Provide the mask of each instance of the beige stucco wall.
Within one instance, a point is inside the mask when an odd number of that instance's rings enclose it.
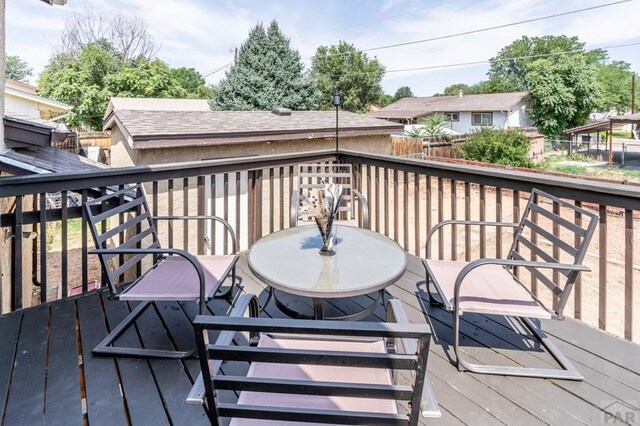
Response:
[[[169,163],[187,161],[194,161],[255,155],[262,155],[333,149],[335,145],[335,139],[331,138],[310,140],[306,139],[253,143],[243,143],[213,146],[147,149],[141,150],[134,150],[127,141],[122,131],[114,126],[112,133],[111,167],[124,167],[136,165]],[[339,141],[340,147],[349,150],[361,151],[373,153],[386,154],[390,153],[390,135],[385,135],[368,136],[341,137]]]

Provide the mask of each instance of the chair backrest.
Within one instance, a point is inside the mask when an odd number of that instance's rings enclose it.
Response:
[[[208,413],[213,425],[222,424],[222,418],[268,419],[278,421],[304,422],[311,418],[318,422],[350,424],[417,424],[420,413],[420,405],[426,377],[426,364],[429,351],[430,329],[427,324],[409,324],[325,321],[306,321],[287,319],[198,316],[194,323],[202,377],[213,379],[204,381]],[[332,397],[347,397],[362,401],[364,397],[378,404],[395,406],[398,401],[410,402],[408,412],[387,413],[347,410],[343,405],[333,402]],[[223,333],[250,332],[250,343],[260,337],[259,347],[221,344],[208,344],[208,330],[215,330]],[[387,352],[384,347],[398,339],[417,339],[416,353]],[[242,394],[236,403],[222,403],[217,394],[220,390],[262,393],[262,401]],[[228,361],[226,373],[238,371],[232,361],[255,363],[250,366],[247,376],[221,376],[217,370],[223,361]],[[287,344],[262,345],[264,339],[282,341],[286,339],[308,339],[304,349],[287,349]],[[354,351],[353,342],[373,342],[382,350],[368,352]],[[314,382],[312,376],[323,376],[313,366],[331,366],[332,375],[340,377],[330,381],[322,377]],[[289,371],[299,365],[304,373],[294,378],[277,373],[286,365]],[[395,385],[391,379],[397,369],[411,372],[401,376],[410,384]],[[386,379],[387,384],[371,383],[372,369]],[[353,379],[364,369],[369,372],[368,381]],[[336,370],[344,366],[348,372],[345,376]],[[332,402],[325,406],[313,397]],[[330,340],[341,349],[331,349]],[[275,400],[280,402],[268,405],[264,402]],[[258,367],[267,374],[256,374]]]
[[[352,190],[353,188],[352,164],[324,163],[316,164],[302,164],[298,165],[297,183],[297,192],[306,194],[310,191],[314,191],[325,187],[325,183],[330,183],[341,184],[344,190],[344,194],[343,202],[339,209],[339,217],[342,219],[355,219],[355,213]]]
[[[90,200],[84,204],[85,213],[96,247],[100,249],[115,248],[160,248],[158,237],[144,193],[142,186],[139,184],[116,191],[112,191],[101,197]],[[112,294],[116,294],[120,291],[116,284],[127,281],[126,273],[135,267],[134,279],[142,276],[142,261],[152,256],[148,254],[125,255],[111,254],[98,254],[103,270],[103,275]],[[158,258],[154,258],[150,266],[156,263]]]
[[[560,199],[537,189],[533,189],[515,234],[508,258],[518,260],[570,264],[578,265],[582,264],[592,237],[595,231],[599,216],[595,213]],[[522,267],[530,272],[532,280],[543,283],[552,293],[553,303],[552,310],[561,318],[562,313],[579,273],[578,271],[557,271],[553,272],[532,266]]]

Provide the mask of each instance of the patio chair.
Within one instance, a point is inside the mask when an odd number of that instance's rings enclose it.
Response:
[[[458,369],[487,374],[578,380],[583,380],[582,376],[570,362],[531,319],[563,319],[563,311],[579,273],[591,270],[582,264],[598,220],[598,215],[534,188],[519,224],[453,220],[441,222],[432,229],[427,238],[427,253],[429,253],[429,239],[444,226],[456,224],[515,228],[512,246],[506,259],[496,259],[484,258],[468,262],[427,259],[423,261],[427,276],[427,288],[431,303],[440,305],[453,313],[453,343]],[[459,346],[460,316],[467,312],[517,317],[546,348],[563,369],[557,369],[473,364],[463,359]],[[552,306],[547,306],[526,287],[518,277],[516,268],[528,273],[551,292]],[[538,216],[551,223],[553,231],[549,231],[538,224]],[[580,217],[580,221],[569,220],[561,215],[561,208],[571,213],[571,218]],[[430,283],[434,284],[441,300],[436,300],[430,293]],[[569,234],[576,244],[569,244],[559,237]]]
[[[316,423],[417,425],[420,415],[439,418],[440,412],[426,373],[426,366],[431,336],[430,329],[423,324],[324,321],[260,318],[214,317],[198,316],[194,322],[202,376],[210,378],[204,383],[207,412],[213,425],[225,424],[222,418],[231,418],[231,425],[301,424]],[[228,335],[221,336],[215,344],[207,344],[208,330],[220,330],[224,333],[249,332],[248,345],[233,345]],[[250,362],[246,375],[221,375],[218,370],[223,361],[228,362]],[[406,320],[401,303],[391,299],[389,310],[391,319]],[[223,402],[218,393],[222,390],[238,392],[236,403]],[[232,365],[227,371],[238,371]],[[404,374],[396,374],[401,370],[410,371]],[[396,384],[401,376],[404,383]],[[404,401],[405,405],[398,405],[397,401]]]
[[[152,217],[144,195],[142,185],[138,184],[88,201],[84,205],[87,220],[97,249],[89,252],[98,255],[111,298],[123,301],[140,302],[124,320],[119,324],[93,349],[93,353],[145,357],[170,358],[184,358],[195,354],[195,349],[188,351],[178,351],[121,347],[112,344],[146,309],[157,301],[198,301],[200,314],[205,314],[206,302],[213,297],[229,297],[236,282],[236,263],[238,259],[235,234],[229,223],[221,218],[213,216],[174,216]],[[161,248],[154,222],[162,220],[209,220],[221,222],[230,236],[232,255],[193,255],[184,250],[171,248]],[[118,220],[119,225],[108,229],[106,222]],[[230,279],[229,287],[222,291],[221,287],[226,279]],[[133,272],[135,276],[132,280],[126,280]],[[143,271],[143,261],[149,266]]]
[[[338,219],[333,222],[340,225],[359,226],[355,211],[354,198],[358,200],[362,216],[361,227],[368,229],[369,225],[369,212],[367,199],[353,186],[352,164],[322,164],[302,164],[298,165],[297,186],[292,192],[291,200],[290,227],[315,223],[313,219],[300,214],[300,195],[324,187],[325,183],[334,183],[343,185],[345,196],[343,200],[343,205],[339,208]]]

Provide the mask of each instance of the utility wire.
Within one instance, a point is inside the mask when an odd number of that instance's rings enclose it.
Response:
[[[349,52],[330,54],[325,57],[338,56],[347,56],[359,52],[365,52],[374,51],[430,42],[484,32],[525,24],[569,15],[593,10],[607,7],[632,1],[633,0],[621,0],[613,2],[598,5],[545,16],[494,26],[445,35],[426,39],[417,40],[389,45],[373,47],[360,50],[356,52]],[[316,57],[316,55],[312,56],[306,59],[311,59]]]
[[[201,77],[206,78],[218,72],[223,70],[231,65],[232,65],[233,61],[232,61],[228,63],[203,75],[203,76]]]

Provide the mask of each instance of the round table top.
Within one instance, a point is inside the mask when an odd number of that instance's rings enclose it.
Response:
[[[279,290],[304,297],[325,298],[350,297],[365,294],[385,288],[399,279],[406,270],[407,262],[405,252],[396,242],[384,236],[369,230],[347,226],[336,226],[335,233],[334,256],[323,256],[319,254],[322,241],[318,228],[314,225],[290,228],[267,235],[253,245],[248,254],[248,264],[251,271],[265,283]]]

